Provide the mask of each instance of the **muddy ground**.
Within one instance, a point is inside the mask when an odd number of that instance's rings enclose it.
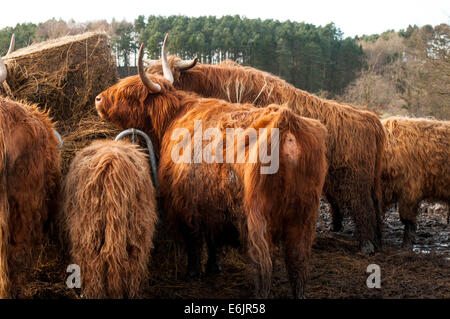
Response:
[[[353,223],[347,218],[344,222],[344,231],[340,233],[329,232],[331,220],[328,206],[322,202],[317,228],[317,234],[313,250],[310,271],[310,278],[306,291],[307,298],[450,298],[450,227],[447,223],[447,209],[439,205],[422,204],[418,221],[418,241],[413,250],[401,248],[403,228],[395,208],[386,214],[384,233],[384,250],[369,257],[362,255],[358,252],[358,244],[353,238]],[[152,254],[152,262],[150,266],[151,277],[142,294],[142,298],[252,298],[252,269],[247,258],[234,249],[224,251],[223,270],[221,274],[206,278],[200,281],[186,282],[183,278],[186,259],[182,250],[169,240],[159,242]],[[42,255],[36,268],[32,269],[32,281],[23,288],[21,298],[80,298],[80,290],[66,288],[66,268],[69,262],[64,259],[54,245],[47,245],[46,250]],[[270,298],[292,298],[281,251],[275,262],[272,288]],[[366,269],[369,264],[378,264],[381,269],[381,289],[369,289],[366,285],[367,274]]]

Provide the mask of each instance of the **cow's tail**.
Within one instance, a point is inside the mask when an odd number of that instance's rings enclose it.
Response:
[[[245,178],[244,182],[245,188],[245,199],[244,204],[247,215],[248,247],[249,255],[256,267],[256,291],[257,297],[263,298],[267,298],[270,291],[272,272],[272,260],[271,251],[272,239],[269,228],[270,218],[270,212],[273,210],[271,198],[273,190],[270,184],[271,178],[275,175],[266,174],[259,159],[256,163],[248,163],[246,166]],[[258,146],[261,147],[261,143],[265,143],[269,150],[271,146],[268,142],[267,135],[264,134],[258,137]],[[257,145],[249,148],[255,150]],[[268,135],[271,132],[267,131]]]
[[[141,229],[133,227],[139,223],[135,219],[135,213],[133,207],[132,201],[137,200],[135,191],[137,179],[130,180],[134,176],[136,179],[138,173],[133,172],[130,177],[130,170],[136,167],[130,168],[130,164],[128,158],[124,159],[126,154],[119,154],[114,158],[109,160],[108,168],[104,172],[102,178],[97,180],[96,184],[108,185],[108,189],[102,192],[102,201],[100,210],[104,215],[104,223],[103,228],[104,236],[99,256],[98,257],[102,265],[100,268],[105,269],[105,274],[98,274],[105,279],[104,286],[104,294],[110,298],[135,298],[139,288],[139,282],[138,278],[142,269],[135,265],[139,259],[138,250],[135,246],[140,247],[139,239],[134,242],[133,238],[139,238],[144,236],[130,233]],[[147,223],[147,219],[141,219],[140,223]],[[154,207],[148,207],[149,210]]]
[[[268,232],[267,217],[263,214],[265,202],[264,198],[259,194],[257,188],[252,188],[247,191],[245,203],[247,214],[248,246],[249,255],[256,266],[256,287],[257,297],[266,298],[270,291],[272,271],[272,262],[268,238]],[[252,184],[258,184],[257,179]]]
[[[97,209],[101,215],[97,221],[93,231],[100,231],[101,236],[95,236],[95,246],[101,247],[98,252],[92,251],[90,255],[92,259],[86,262],[86,269],[88,273],[84,274],[85,295],[89,298],[122,298],[126,297],[127,286],[125,269],[127,268],[127,235],[126,231],[128,226],[127,217],[127,210],[128,198],[123,197],[124,191],[122,190],[128,186],[116,180],[121,177],[116,175],[119,171],[114,169],[112,163],[109,163],[93,184],[98,185],[108,185],[108,188],[103,188],[101,200]],[[87,242],[83,245],[89,245]]]
[[[9,298],[9,277],[7,257],[8,253],[9,225],[8,221],[9,219],[9,206],[7,193],[6,166],[6,159],[5,138],[2,126],[0,124],[0,298]]]

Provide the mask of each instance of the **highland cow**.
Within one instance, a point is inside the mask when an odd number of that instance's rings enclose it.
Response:
[[[321,99],[302,90],[296,88],[278,77],[250,67],[243,67],[229,60],[217,65],[197,65],[197,59],[190,61],[181,60],[175,56],[170,56],[169,62],[174,78],[174,86],[178,89],[194,92],[205,97],[221,98],[232,102],[251,103],[259,107],[265,107],[271,104],[286,104],[299,115],[319,120],[328,129],[327,146],[327,157],[329,168],[324,188],[324,194],[331,206],[333,215],[333,229],[339,232],[342,228],[343,211],[349,211],[356,225],[356,236],[359,240],[361,251],[365,253],[372,253],[376,249],[381,248],[381,230],[382,226],[381,211],[381,161],[385,138],[383,127],[376,115],[335,101]],[[161,60],[148,62],[147,72],[161,74]]]
[[[151,179],[148,158],[137,145],[122,141],[109,141],[95,141],[89,146],[80,151],[73,160],[63,184],[62,201],[59,224],[69,249],[72,261],[80,266],[83,295],[87,298],[138,298],[141,286],[149,274],[147,268],[157,217],[155,191]]]
[[[450,121],[441,121],[426,119],[417,119],[394,117],[382,121],[386,130],[387,140],[383,162],[382,176],[383,204],[385,208],[394,203],[398,202],[399,213],[401,220],[405,226],[403,242],[403,246],[411,246],[415,240],[416,220],[419,204],[422,200],[450,202]]]
[[[126,78],[99,95],[96,100],[96,106],[100,116],[122,128],[135,127],[150,135],[160,156],[159,178],[161,195],[169,222],[179,230],[185,240],[188,256],[187,275],[197,278],[201,272],[201,247],[204,239],[209,249],[207,272],[219,271],[218,259],[220,245],[240,243],[246,247],[256,270],[256,294],[260,297],[268,297],[271,284],[273,248],[279,240],[284,243],[286,264],[294,297],[303,297],[308,271],[308,263],[315,231],[320,196],[327,168],[325,153],[325,128],[317,121],[300,117],[287,108],[274,105],[261,109],[248,104],[233,104],[222,100],[200,98],[196,95],[175,89],[172,84],[173,77],[167,65],[167,56],[165,52],[166,37],[163,48],[164,66],[164,77],[157,75],[148,75],[144,72],[142,59],[143,44],[139,53],[138,67],[139,75]],[[268,139],[269,133],[259,135],[253,144],[247,136],[242,146],[245,151],[245,161],[232,161],[224,163],[217,159],[219,152],[235,160],[239,147],[234,144],[225,146],[223,131],[240,127],[245,135],[250,129],[266,129],[271,135],[278,130],[279,140]],[[191,164],[192,154],[184,150],[193,149],[195,155],[195,121],[201,121],[204,129],[220,131],[211,142],[215,151],[209,161],[195,161]],[[262,160],[253,162],[249,160],[253,150],[269,148],[279,155],[279,168],[272,174],[262,174],[263,165]],[[181,129],[194,136],[194,140],[174,138],[174,133]],[[175,161],[173,155],[180,155],[178,147],[181,143],[183,147],[183,158],[188,161]],[[201,147],[205,150],[206,141],[202,141]]]
[[[39,111],[35,105],[30,105],[13,101],[6,98],[0,97],[0,298],[17,297],[21,286],[28,278],[27,273],[34,263],[41,250],[45,238],[44,234],[49,220],[56,210],[56,201],[60,180],[60,169],[61,165],[57,138],[54,132],[54,127],[47,113]],[[7,77],[7,69],[0,57],[0,86]]]

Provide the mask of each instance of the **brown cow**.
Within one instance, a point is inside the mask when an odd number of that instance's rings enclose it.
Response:
[[[188,253],[188,275],[197,276],[201,273],[201,244],[204,236],[209,247],[209,258],[206,271],[215,271],[219,246],[240,240],[248,246],[248,252],[257,269],[256,284],[256,296],[267,297],[270,291],[272,268],[272,254],[275,244],[279,241],[284,242],[287,267],[294,297],[303,297],[308,265],[315,230],[320,195],[326,173],[325,142],[326,129],[317,121],[299,117],[287,108],[274,105],[264,109],[256,108],[248,104],[232,104],[221,100],[200,98],[196,95],[175,89],[171,83],[172,75],[169,68],[165,68],[165,79],[158,75],[145,75],[142,62],[143,46],[141,46],[138,66],[139,76],[128,77],[99,95],[96,100],[97,110],[103,118],[123,128],[134,127],[146,132],[153,140],[160,155],[160,192],[163,198],[168,220],[180,230],[184,237]],[[251,156],[256,151],[270,148],[272,159],[279,155],[278,170],[264,174],[263,159],[252,161]],[[196,121],[200,121],[206,132],[219,131],[208,145],[204,139],[196,146]],[[196,162],[196,152],[208,150],[209,144],[211,152],[210,163],[205,159]],[[230,144],[226,144],[225,131],[240,127],[243,131],[232,137]],[[240,149],[245,155],[243,162],[235,161]],[[251,138],[252,129],[261,131],[256,140]],[[188,149],[194,149],[194,164],[190,153]],[[180,132],[188,134],[180,142]],[[233,142],[243,137],[242,144]],[[227,162],[220,161],[220,157],[227,158]],[[268,135],[280,137],[268,139]],[[167,61],[164,46],[163,55]],[[182,153],[183,161],[178,158]]]
[[[58,140],[54,132],[54,126],[46,113],[39,111],[36,106],[13,101],[9,99],[0,97],[0,298],[16,297],[21,285],[27,277],[28,268],[32,266],[35,259],[38,255],[44,239],[44,226],[56,208],[56,197],[60,180],[60,158],[58,146]],[[7,70],[0,57],[0,84],[7,78]]]
[[[343,212],[348,209],[356,225],[357,234],[362,252],[371,253],[377,248],[381,247],[381,229],[382,225],[381,212],[381,161],[385,138],[383,127],[375,114],[333,101],[321,99],[302,90],[296,88],[278,77],[250,67],[243,67],[229,60],[217,65],[196,65],[196,60],[184,61],[172,55],[168,60],[174,75],[174,86],[179,89],[195,92],[201,96],[219,98],[234,102],[251,103],[257,106],[264,107],[272,103],[285,104],[302,116],[319,120],[326,126],[328,131],[327,146],[327,157],[329,168],[324,188],[324,193],[332,208],[335,232],[341,230]],[[161,73],[161,61],[150,61],[146,71],[152,73]]]
[[[139,291],[148,274],[148,263],[157,216],[154,188],[150,176],[150,170],[147,156],[134,144],[120,141],[100,140],[93,143],[79,152],[73,160],[63,185],[61,210],[59,224],[64,236],[64,240],[69,247],[71,257],[74,263],[80,266],[83,295],[88,298],[135,298],[139,296]]]
[[[394,117],[382,121],[386,130],[387,140],[383,162],[382,180],[383,186],[383,201],[385,208],[394,203],[399,202],[399,215],[405,227],[403,243],[404,246],[411,246],[415,241],[416,219],[420,201],[425,200],[450,202],[450,121],[441,121],[426,119],[417,119]]]

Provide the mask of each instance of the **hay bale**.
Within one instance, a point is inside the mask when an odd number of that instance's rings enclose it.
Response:
[[[94,140],[103,139],[113,139],[122,131],[109,123],[102,120],[98,115],[93,114],[89,114],[82,118],[75,124],[68,127],[62,127],[64,144],[61,150],[62,162],[62,170],[63,174],[66,174],[71,161],[75,156],[77,152],[86,147]]]
[[[8,70],[7,84],[0,88],[0,94],[7,95],[13,98],[37,103],[41,108],[49,110],[52,117],[59,122],[76,121],[88,113],[95,113],[94,102],[95,96],[112,85],[117,81],[117,71],[114,58],[112,56],[106,33],[90,32],[79,35],[69,36],[40,43],[18,50],[7,56],[4,60]]]

